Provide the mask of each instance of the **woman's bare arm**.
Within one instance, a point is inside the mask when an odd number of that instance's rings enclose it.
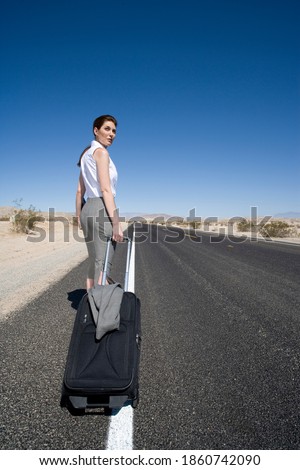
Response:
[[[115,203],[114,197],[112,193],[110,180],[109,173],[109,155],[107,150],[98,148],[93,155],[97,165],[97,169],[100,187],[107,212],[111,220],[113,227],[113,239],[116,241],[123,241],[123,233],[122,231],[118,213]]]

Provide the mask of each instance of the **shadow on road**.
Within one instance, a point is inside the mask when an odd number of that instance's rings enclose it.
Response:
[[[76,310],[77,311],[80,301],[86,292],[86,290],[84,289],[76,289],[76,290],[69,292],[68,293],[68,299],[71,303],[72,308]]]

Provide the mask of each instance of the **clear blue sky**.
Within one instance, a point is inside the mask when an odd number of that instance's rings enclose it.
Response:
[[[0,152],[2,165],[0,205],[13,205],[14,200],[23,198],[23,208],[31,204],[42,211],[54,206],[57,211],[73,211],[78,175],[77,159],[82,150],[93,138],[91,127],[95,117],[107,113],[115,115],[119,122],[117,138],[109,152],[119,171],[117,204],[122,212],[166,213],[185,217],[193,207],[199,217],[248,216],[251,206],[257,206],[260,215],[300,210],[300,139],[299,134],[300,112],[300,2],[296,0],[124,0],[105,1],[81,0],[65,1],[20,0],[16,2],[5,2],[1,9],[1,123]]]

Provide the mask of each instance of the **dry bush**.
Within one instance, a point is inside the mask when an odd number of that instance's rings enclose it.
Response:
[[[36,208],[31,205],[28,209],[22,209],[20,208],[15,210],[13,215],[12,226],[13,231],[20,233],[30,233],[34,228],[37,222],[44,221],[44,217],[40,216],[40,211],[37,211]]]
[[[281,221],[272,221],[259,229],[259,233],[264,237],[269,238],[273,237],[282,238],[291,236],[291,229],[288,223]]]

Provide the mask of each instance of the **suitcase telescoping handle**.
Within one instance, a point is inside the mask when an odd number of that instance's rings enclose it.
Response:
[[[129,237],[124,237],[123,240],[128,242],[127,243],[127,250],[126,263],[124,281],[124,291],[128,291],[129,273],[131,255],[132,241]],[[107,273],[109,254],[112,244],[112,239],[110,236],[107,240],[107,244],[105,256],[104,266],[102,280],[102,285],[105,285],[107,277]]]

